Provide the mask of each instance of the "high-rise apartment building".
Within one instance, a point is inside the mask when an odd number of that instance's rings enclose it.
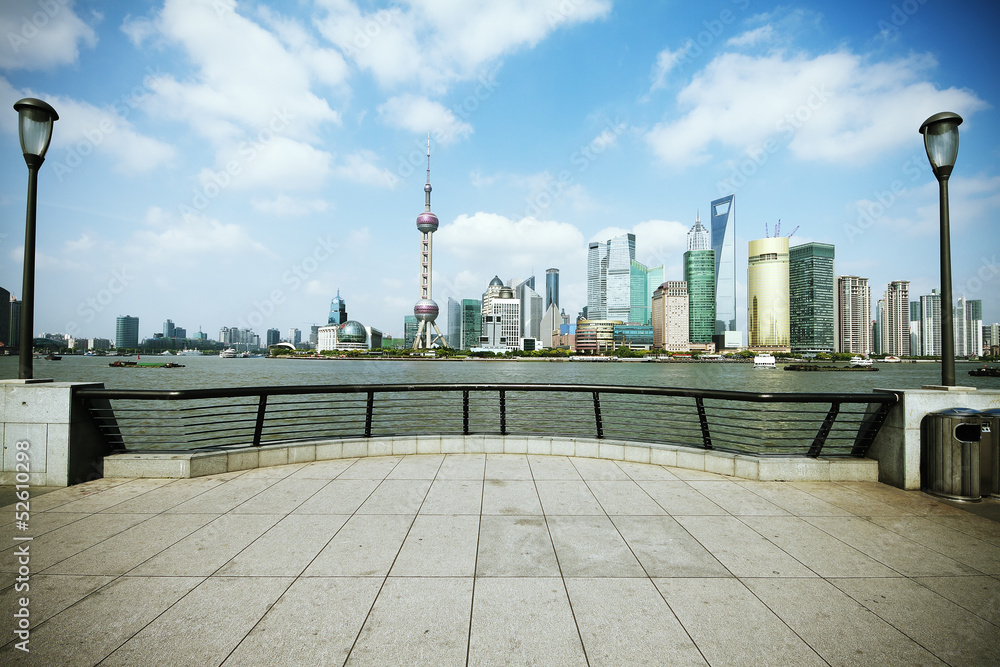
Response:
[[[345,324],[348,320],[345,301],[342,299],[338,288],[337,295],[332,299],[328,319],[328,325],[338,325]]]
[[[821,243],[806,243],[789,249],[789,312],[791,348],[793,352],[831,353],[834,348],[834,269],[835,249],[833,245]]]
[[[290,328],[288,331],[288,341],[294,345],[298,345],[301,341],[301,330],[297,328]]]
[[[790,349],[789,298],[789,252],[788,237],[775,237],[749,241],[748,278],[748,320],[749,344],[750,348]]]
[[[959,298],[953,313],[954,327],[955,357],[965,357],[981,354],[983,346],[982,333],[982,300],[967,300],[964,296]]]
[[[894,356],[909,356],[910,329],[909,286],[909,281],[893,281],[888,284],[884,297],[885,308],[884,323],[880,330],[881,342],[881,353]]]
[[[920,356],[941,356],[941,306],[940,293],[938,289],[933,289],[931,295],[924,295],[920,296],[921,312],[921,320],[920,333],[921,343]]]
[[[703,250],[689,250],[683,254],[683,276],[687,286],[689,301],[689,334],[691,343],[710,343],[715,332],[716,308],[715,289],[715,263],[714,250],[705,249]]]
[[[124,349],[137,348],[139,344],[139,320],[137,317],[127,316],[118,316],[116,320],[116,333],[115,344],[117,348]]]
[[[919,301],[910,301],[910,321],[909,325],[910,341],[910,348],[911,356],[920,356],[922,347],[920,336],[921,310],[921,305]]]
[[[12,346],[10,335],[10,304],[11,300],[9,292],[0,286],[0,345],[5,346]]]
[[[266,346],[270,347],[280,342],[280,330],[273,328],[267,330],[266,335]]]
[[[992,324],[982,326],[983,348],[996,346],[1000,346],[1000,323],[994,323]]]
[[[695,223],[687,234],[687,251],[699,251],[711,249],[711,236],[709,230],[700,222],[700,214],[697,214]]]
[[[544,308],[547,310],[551,304],[556,304],[558,311],[559,297],[559,269],[555,268],[549,268],[546,272],[546,287]]]
[[[669,351],[688,351],[690,347],[689,312],[688,285],[683,281],[668,281],[661,284],[654,292],[652,300],[653,347]]]
[[[716,334],[722,334],[727,331],[736,331],[736,234],[735,195],[730,195],[711,202],[711,246],[715,253],[716,307]]]
[[[871,293],[867,278],[852,276],[837,276],[836,280],[835,301],[835,330],[834,351],[859,355],[869,355],[872,351],[871,322]]]

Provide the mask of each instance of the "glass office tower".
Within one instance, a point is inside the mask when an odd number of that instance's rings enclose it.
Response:
[[[833,245],[821,243],[808,243],[790,248],[789,253],[789,284],[791,348],[793,352],[831,353],[834,349],[834,269],[835,249]]]
[[[735,195],[730,195],[711,202],[711,237],[712,249],[715,253],[716,334],[721,334],[727,331],[736,331],[736,238]]]
[[[750,348],[790,348],[789,315],[789,253],[787,237],[757,239],[749,242],[748,277],[748,327]]]
[[[716,316],[715,273],[715,251],[709,250],[689,250],[683,254],[683,275],[687,286],[689,301],[689,329],[690,341],[696,343],[710,343],[715,332]]]

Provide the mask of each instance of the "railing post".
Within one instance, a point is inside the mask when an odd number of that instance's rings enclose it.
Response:
[[[267,395],[265,394],[260,394],[259,400],[254,433],[252,445],[256,447],[260,446],[263,427],[266,413]]]
[[[502,435],[506,435],[506,399],[504,390],[500,390],[499,394],[500,406],[500,431]]]
[[[463,390],[463,434],[468,436],[469,432],[469,390]]]
[[[862,423],[859,427],[855,442],[851,452],[851,456],[859,458],[865,457],[875,437],[880,430],[894,404],[886,403],[881,403],[874,414],[867,415],[863,418]],[[998,455],[994,449],[994,456]]]
[[[713,449],[713,447],[707,417],[702,397],[696,397],[696,406],[699,418],[703,441],[704,448],[709,450]]]
[[[819,456],[827,438],[839,413],[840,403],[833,402],[822,424],[812,445],[807,453],[807,456],[815,458]]]
[[[599,392],[594,391],[592,393],[595,415],[597,435],[598,440],[603,438],[603,424],[600,403]]]
[[[373,411],[374,401],[374,391],[368,391],[367,394],[366,417],[365,428],[365,437],[370,439],[372,432]]]

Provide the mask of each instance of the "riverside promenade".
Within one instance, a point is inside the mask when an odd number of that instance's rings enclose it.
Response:
[[[344,459],[268,467],[186,479],[102,479],[33,497],[28,531],[16,530],[13,505],[0,509],[2,665],[666,665],[983,665],[1000,663],[1000,524],[921,494],[871,482],[759,482],[658,465],[572,457],[499,454],[441,454]],[[21,596],[30,598],[30,654],[15,650],[13,613]],[[30,594],[14,592],[17,545],[30,544]]]

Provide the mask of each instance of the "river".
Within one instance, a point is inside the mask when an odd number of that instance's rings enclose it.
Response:
[[[878,364],[878,372],[785,372],[780,361],[776,370],[758,370],[746,363],[651,363],[631,362],[609,363],[525,361],[432,361],[276,359],[261,358],[222,359],[217,356],[186,357],[174,356],[144,356],[141,361],[182,363],[186,367],[173,369],[108,367],[117,357],[64,356],[60,361],[34,360],[35,377],[66,381],[103,382],[106,387],[117,389],[179,389],[242,386],[446,382],[611,384],[775,392],[868,392],[875,388],[916,389],[924,385],[940,383],[940,365],[935,363]],[[982,364],[956,362],[957,385],[1000,390],[1000,378],[970,377],[968,371]],[[0,356],[0,378],[17,378],[17,356]]]

